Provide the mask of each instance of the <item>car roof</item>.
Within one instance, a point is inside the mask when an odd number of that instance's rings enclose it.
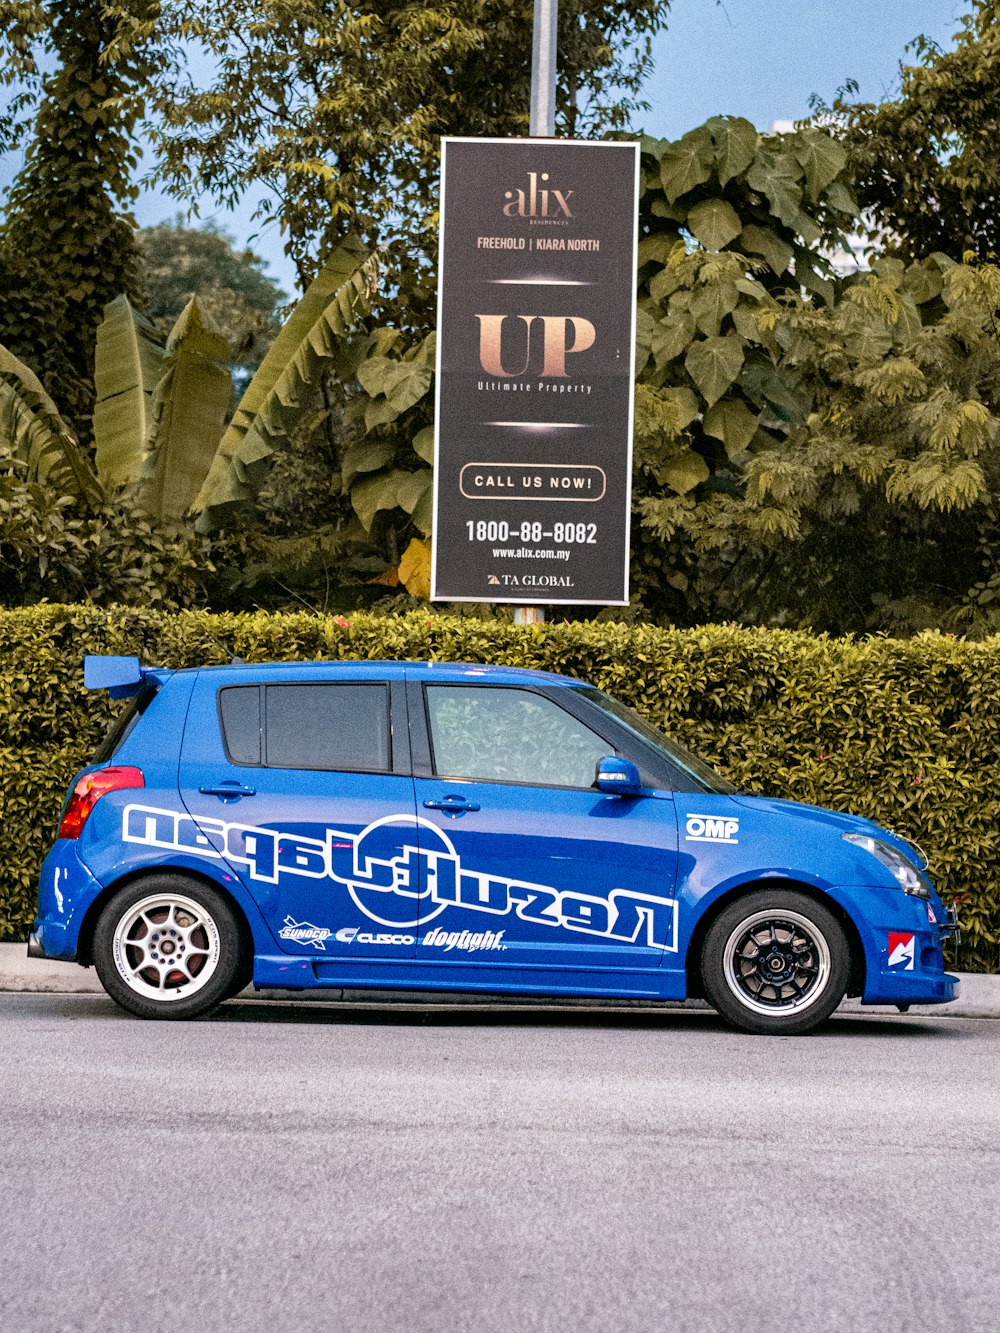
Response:
[[[316,660],[306,661],[227,664],[196,668],[206,674],[246,683],[266,676],[307,674],[315,678],[334,678],[342,676],[357,680],[398,679],[406,678],[444,683],[484,683],[494,685],[522,685],[529,684],[580,688],[588,683],[571,677],[534,669],[502,665],[430,661],[368,660]]]

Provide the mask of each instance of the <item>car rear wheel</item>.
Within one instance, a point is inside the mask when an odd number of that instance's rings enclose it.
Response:
[[[189,1019],[207,1013],[230,994],[241,969],[241,943],[238,925],[224,897],[205,883],[180,875],[163,874],[146,877],[123,888],[105,907],[95,930],[93,955],[97,972],[106,991],[123,1008],[139,1017]]]
[[[702,976],[708,1001],[731,1023],[744,1031],[765,1035],[798,1035],[812,1030],[826,1020],[844,998],[848,983],[850,955],[847,939],[837,919],[826,907],[803,894],[788,890],[768,890],[747,894],[724,909],[709,929],[702,950]]]

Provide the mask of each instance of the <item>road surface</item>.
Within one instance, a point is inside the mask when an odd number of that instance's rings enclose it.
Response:
[[[146,1023],[126,1017],[100,995],[4,994],[0,1000],[0,1323],[10,1333],[181,1333],[185,1330],[313,1333],[518,1333],[522,1330],[709,1333],[997,1330],[1000,1310],[1000,1022],[944,1018],[839,1016],[818,1036],[775,1040],[731,1034],[710,1012],[409,1010],[237,1001],[198,1023]]]

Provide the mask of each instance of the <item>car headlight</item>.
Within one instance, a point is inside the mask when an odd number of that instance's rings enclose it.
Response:
[[[908,859],[896,848],[871,836],[844,832],[843,839],[869,853],[888,869],[905,893],[925,899],[931,899],[931,890]]]

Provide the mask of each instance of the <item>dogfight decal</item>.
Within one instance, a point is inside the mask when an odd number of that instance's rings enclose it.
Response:
[[[513,915],[526,922],[669,952],[677,952],[678,909],[676,899],[615,887],[606,897],[569,891],[466,868],[446,833],[425,819],[409,815],[390,815],[369,825],[355,835],[327,828],[324,841],[277,830],[190,815],[133,803],[123,809],[123,841],[246,866],[250,880],[275,885],[282,874],[330,883],[345,888],[358,909],[373,922],[397,931],[427,925],[450,906],[498,917]],[[502,932],[493,932],[489,943],[467,933],[437,930],[423,937],[440,947],[475,953],[503,949]],[[334,930],[285,917],[280,937],[324,952]],[[346,942],[348,928],[336,932],[336,939]]]

